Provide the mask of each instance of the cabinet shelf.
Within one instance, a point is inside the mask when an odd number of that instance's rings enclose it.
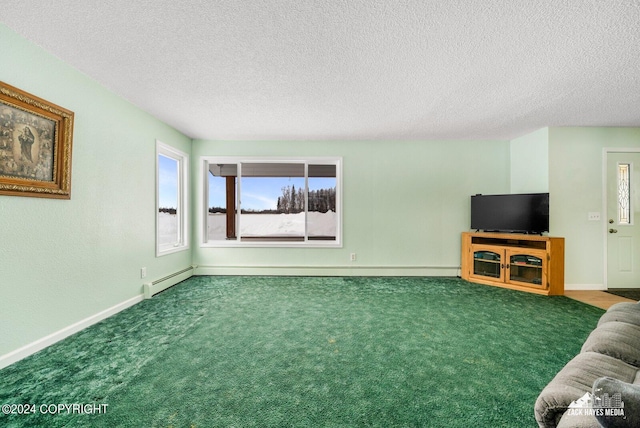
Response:
[[[513,234],[463,232],[462,240],[461,275],[463,279],[473,282],[547,295],[564,295],[564,238]]]
[[[481,263],[496,264],[500,264],[500,261],[498,260],[488,260],[477,258],[475,258],[474,261],[477,262]]]

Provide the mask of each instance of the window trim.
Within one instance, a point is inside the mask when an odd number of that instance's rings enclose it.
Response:
[[[155,207],[156,229],[156,257],[160,257],[166,255],[186,250],[190,248],[189,231],[189,155],[156,139],[156,200]],[[178,199],[177,204],[178,228],[179,240],[170,247],[160,245],[159,232],[160,186],[160,164],[159,159],[161,155],[177,161],[178,169]]]
[[[202,206],[199,217],[201,230],[200,247],[207,248],[233,247],[250,248],[260,247],[265,248],[285,248],[289,247],[306,248],[343,248],[342,235],[343,214],[342,193],[342,157],[333,156],[321,157],[279,157],[271,156],[267,157],[261,156],[201,156],[199,161],[201,167],[200,176],[203,181]],[[208,227],[209,184],[209,164],[235,164],[239,165],[243,163],[300,163],[304,165],[305,177],[305,201],[308,197],[308,165],[336,165],[336,240],[308,240],[308,225],[305,221],[305,241],[242,241],[240,234],[233,240],[208,240]],[[242,199],[240,183],[238,189],[238,200]],[[308,204],[305,204],[305,213],[308,213]],[[236,223],[240,215],[236,213]]]

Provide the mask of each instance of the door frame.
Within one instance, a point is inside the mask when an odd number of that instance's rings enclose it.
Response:
[[[604,290],[608,290],[608,227],[607,218],[608,208],[607,203],[608,199],[607,186],[608,188],[607,175],[607,166],[608,154],[613,153],[640,153],[640,148],[634,147],[603,147],[602,166],[602,200],[601,221],[603,241],[604,276],[603,279]]]

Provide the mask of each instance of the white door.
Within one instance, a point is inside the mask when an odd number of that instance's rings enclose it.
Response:
[[[640,288],[640,180],[640,152],[609,152],[607,156],[607,253],[607,288]]]

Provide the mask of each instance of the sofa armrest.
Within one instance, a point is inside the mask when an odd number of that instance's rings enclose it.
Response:
[[[637,368],[607,355],[593,352],[586,352],[577,355],[560,370],[553,379],[542,391],[536,401],[534,409],[536,420],[541,428],[555,428],[571,403],[579,399],[586,393],[592,391],[593,384],[596,379],[606,376],[622,380],[626,382],[633,382],[637,372]]]

